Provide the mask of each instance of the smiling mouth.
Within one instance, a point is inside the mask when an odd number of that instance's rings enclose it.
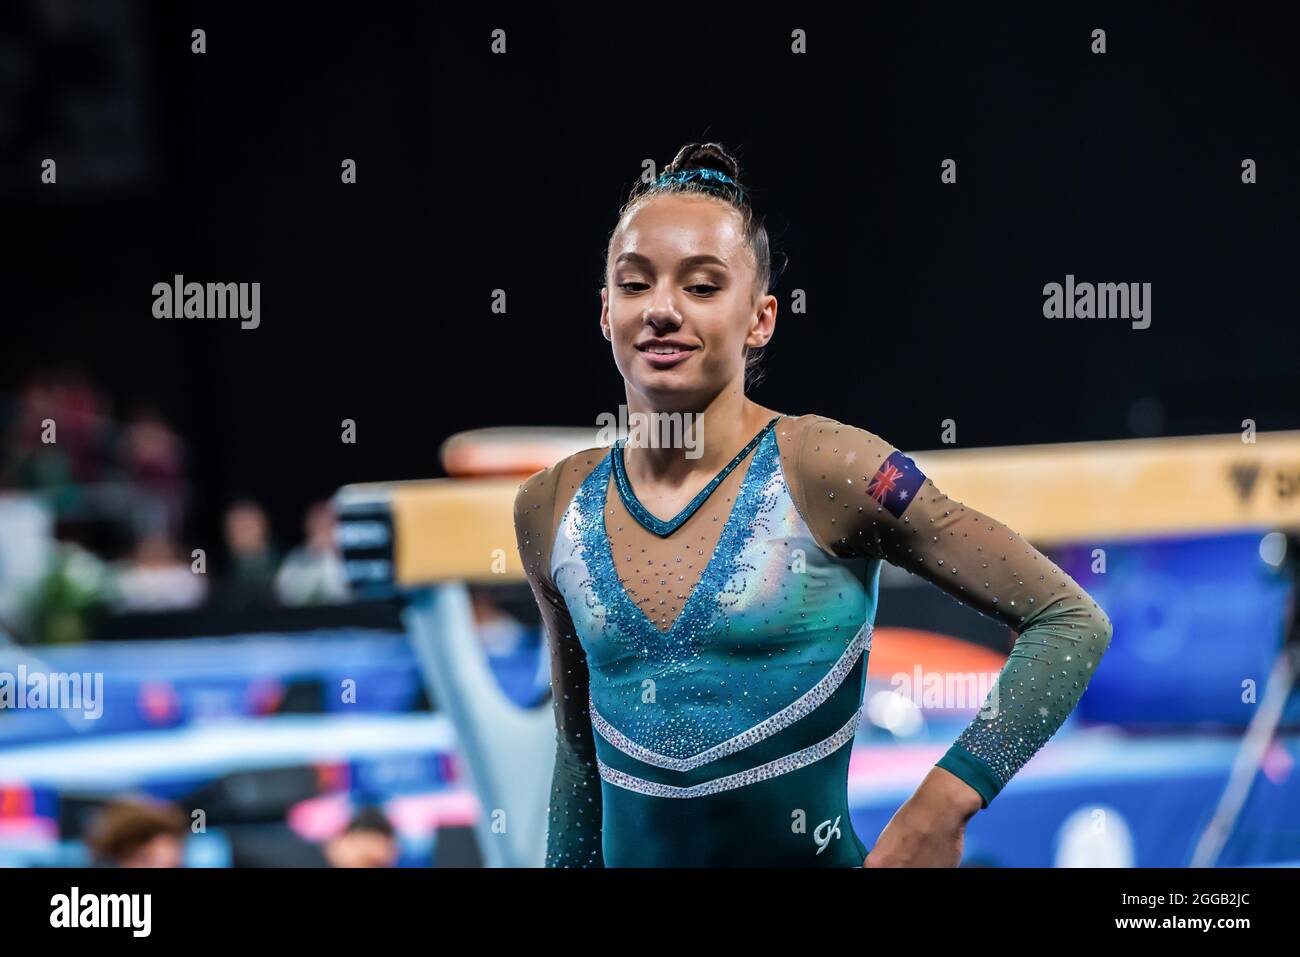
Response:
[[[648,366],[653,369],[662,370],[674,369],[684,363],[699,347],[668,342],[649,342],[635,347],[643,355]]]
[[[670,356],[695,351],[697,347],[674,343],[650,342],[636,346],[637,350],[647,354]]]

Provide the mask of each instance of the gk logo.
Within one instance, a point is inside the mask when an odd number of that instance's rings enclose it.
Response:
[[[832,837],[842,837],[839,828],[840,816],[836,816],[834,822],[827,820],[818,825],[814,832],[814,841],[818,846],[817,855],[823,852],[829,844]]]

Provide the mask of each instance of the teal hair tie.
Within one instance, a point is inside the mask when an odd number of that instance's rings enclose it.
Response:
[[[661,174],[656,181],[656,186],[677,183],[698,182],[703,189],[729,198],[735,193],[743,199],[746,195],[744,188],[728,175],[716,170],[705,168],[696,168],[687,170]]]

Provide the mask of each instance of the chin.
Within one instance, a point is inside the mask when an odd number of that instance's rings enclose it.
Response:
[[[703,389],[698,382],[674,378],[668,375],[663,375],[656,381],[648,381],[643,378],[641,382],[635,383],[634,388],[650,402],[666,411],[693,409],[700,401],[699,397],[705,394],[707,390]]]

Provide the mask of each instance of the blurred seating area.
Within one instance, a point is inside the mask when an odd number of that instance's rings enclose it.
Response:
[[[163,412],[146,406],[119,415],[111,399],[74,368],[34,374],[18,396],[0,397],[0,866],[423,866],[480,864],[473,828],[480,809],[457,759],[454,728],[428,696],[395,600],[363,597],[350,589],[337,545],[335,515],[328,501],[303,500],[301,536],[287,547],[275,536],[266,508],[253,496],[221,502],[216,543],[199,534],[188,442]],[[518,705],[535,705],[550,691],[530,594],[519,585],[497,594],[473,591],[474,617],[488,662],[504,694]],[[74,680],[76,700],[54,701],[36,691]]]
[[[303,501],[301,536],[288,548],[277,541],[264,507],[253,496],[222,503],[221,539],[213,544],[196,536],[190,509],[193,497],[185,439],[160,410],[145,404],[116,419],[111,401],[75,368],[37,372],[16,397],[0,397],[0,631],[27,643],[68,643],[95,637],[99,628],[115,615],[204,609],[224,611],[325,605],[349,601],[351,595],[334,539],[334,516],[327,501]]]
[[[180,849],[186,866],[335,866],[323,847],[346,832],[357,813],[381,814],[391,823],[394,866],[480,863],[472,828],[481,812],[456,754],[456,730],[427,694],[412,649],[391,605],[374,603],[387,609],[387,624],[377,616],[363,627],[268,631],[228,636],[106,641],[56,646],[0,645],[0,671],[26,689],[28,675],[71,675],[84,679],[79,706],[34,707],[12,695],[0,711],[0,866],[87,866],[95,864],[95,821],[120,801],[164,802],[184,814],[190,829]],[[489,663],[503,692],[518,705],[536,704],[549,693],[538,631],[498,613],[482,620]],[[377,852],[361,858],[388,860]]]

